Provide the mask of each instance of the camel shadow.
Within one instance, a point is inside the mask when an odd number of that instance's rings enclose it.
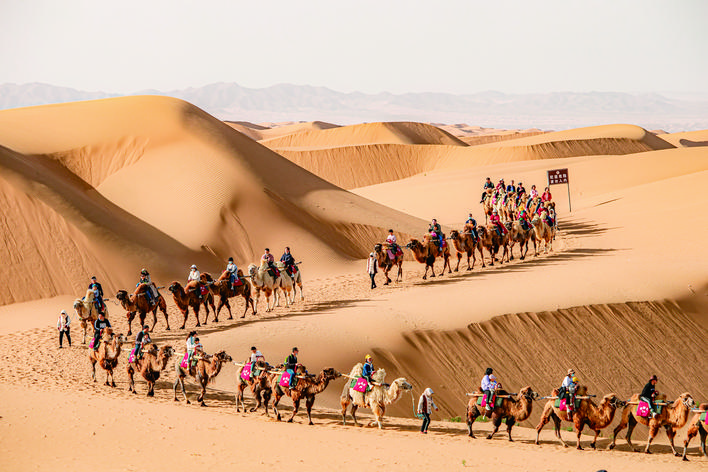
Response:
[[[680,139],[679,142],[681,146],[686,147],[699,147],[708,146],[708,141],[693,141],[686,139]]]
[[[599,235],[618,228],[603,226],[585,220],[573,219],[566,221],[561,221],[559,224],[559,228],[563,233],[571,236],[580,237],[594,235]],[[597,204],[596,206],[598,206],[610,203],[619,199],[615,199]]]

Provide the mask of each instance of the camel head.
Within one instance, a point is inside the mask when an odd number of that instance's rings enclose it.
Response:
[[[686,408],[691,409],[696,408],[696,403],[691,394],[687,392],[685,392],[679,396],[679,400]]]
[[[413,387],[405,378],[401,377],[394,380],[394,384],[398,385],[399,389],[403,391],[409,391],[413,389]]]
[[[226,353],[224,352],[226,351],[222,350],[218,352],[212,356],[219,361],[223,363],[232,361],[232,357]]]
[[[459,232],[456,230],[451,230],[451,232],[449,238],[451,240],[457,240],[459,237]]]
[[[380,254],[382,251],[382,244],[378,243],[374,246],[374,251],[376,254]]]
[[[116,294],[115,298],[122,302],[124,302],[128,300],[128,292],[125,290],[119,290]]]
[[[124,334],[120,333],[122,334],[118,334],[117,338],[117,342],[120,346],[121,345],[128,342],[128,338]]]
[[[160,352],[167,358],[168,358],[172,357],[175,353],[175,349],[170,345],[167,345],[160,348]]]
[[[331,368],[326,368],[322,370],[323,375],[323,379],[330,381],[342,376],[342,374],[335,369],[330,367]]]
[[[530,401],[539,399],[540,397],[539,393],[536,392],[532,390],[530,386],[525,386],[520,392],[520,396],[525,398]]]
[[[255,277],[257,273],[258,267],[254,264],[249,264],[248,268],[248,272],[251,277]]]
[[[411,239],[410,241],[405,247],[409,249],[414,250],[419,249],[417,250],[422,250],[422,246],[419,240],[415,239]]]
[[[606,403],[615,409],[619,408],[623,408],[627,403],[626,401],[622,400],[614,393],[611,393],[604,396],[601,403]]]
[[[175,281],[171,283],[171,284],[168,288],[169,291],[173,293],[175,293],[175,291],[183,291],[182,287],[180,283],[176,281]]]

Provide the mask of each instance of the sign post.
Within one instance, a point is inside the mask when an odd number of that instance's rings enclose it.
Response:
[[[569,184],[568,169],[566,168],[564,169],[556,169],[547,171],[547,175],[548,185],[561,184],[565,183],[567,186],[569,205],[569,212],[572,212],[570,193],[569,188]]]

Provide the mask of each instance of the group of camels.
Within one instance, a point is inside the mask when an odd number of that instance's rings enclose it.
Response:
[[[553,224],[549,224],[549,215],[554,215],[555,203],[535,201],[529,206],[533,211],[534,216],[526,227],[517,219],[512,218],[503,223],[507,231],[503,233],[493,224],[474,227],[468,222],[461,230],[451,230],[449,237],[443,236],[443,244],[430,234],[425,234],[422,240],[412,239],[404,246],[411,251],[416,261],[426,266],[423,279],[427,279],[429,268],[431,272],[431,277],[435,277],[434,262],[440,257],[443,261],[443,269],[439,275],[444,275],[446,267],[451,274],[451,253],[457,254],[457,264],[454,272],[458,271],[463,254],[467,256],[467,271],[472,270],[476,261],[476,252],[479,253],[482,266],[486,268],[484,250],[488,252],[490,259],[489,264],[493,266],[495,261],[506,262],[514,259],[513,250],[515,245],[519,244],[519,255],[521,260],[525,259],[529,250],[529,244],[533,242],[534,256],[538,256],[541,245],[545,254],[552,249],[552,244],[556,234],[555,218]],[[382,270],[386,279],[385,286],[392,282],[389,273],[393,268],[397,268],[396,282],[402,279],[402,266],[404,257],[402,253],[393,254],[394,247],[387,243],[377,243],[373,249],[378,265]],[[502,251],[501,260],[496,256]],[[535,212],[543,204],[540,213]]]
[[[299,288],[300,300],[304,300],[301,269],[297,266],[291,276],[286,270],[282,262],[275,262],[279,273],[269,270],[267,263],[263,262],[260,267],[254,264],[248,265],[248,275],[244,276],[242,270],[238,271],[236,285],[231,285],[229,272],[225,271],[216,280],[207,272],[201,272],[199,280],[191,281],[183,285],[177,281],[172,282],[168,288],[172,295],[175,304],[184,317],[180,330],[185,328],[191,307],[196,319],[196,327],[207,324],[210,306],[213,313],[213,321],[218,323],[220,310],[225,306],[229,314],[229,320],[233,319],[229,298],[241,297],[245,300],[245,307],[241,318],[245,317],[250,305],[253,315],[257,314],[258,302],[262,291],[265,296],[267,305],[266,312],[280,305],[280,291],[284,294],[286,307],[294,303],[297,289]],[[156,290],[157,296],[150,296],[153,289],[146,284],[139,284],[133,293],[120,289],[115,296],[125,310],[128,324],[128,335],[132,335],[132,322],[137,316],[142,327],[149,312],[153,314],[151,332],[157,323],[157,312],[161,311],[165,317],[166,330],[170,330],[169,320],[165,298]],[[89,288],[84,298],[76,299],[73,306],[83,328],[83,342],[85,345],[88,326],[92,327],[98,315],[94,300],[94,292]],[[205,312],[203,324],[200,320],[199,313],[203,305]],[[274,302],[271,308],[270,296],[274,294]],[[218,307],[215,304],[215,296],[219,297]],[[251,294],[255,290],[255,301]],[[108,316],[107,307],[104,315]]]
[[[707,431],[705,420],[705,412],[708,408],[708,403],[701,404],[691,422],[684,444],[683,455],[677,452],[674,445],[675,434],[688,423],[689,414],[696,408],[696,403],[688,392],[681,394],[674,402],[666,402],[666,395],[660,395],[656,401],[665,403],[658,415],[652,418],[643,417],[636,414],[636,408],[639,398],[636,394],[628,401],[621,400],[615,393],[608,393],[597,405],[587,393],[587,387],[579,386],[576,392],[578,399],[571,419],[568,412],[556,405],[557,389],[553,391],[541,414],[541,420],[536,428],[537,434],[535,443],[539,444],[540,432],[547,423],[553,420],[556,436],[563,446],[568,447],[560,433],[562,422],[572,422],[577,434],[576,449],[581,449],[581,435],[585,425],[595,433],[590,446],[595,449],[598,436],[602,430],[611,424],[617,410],[621,410],[621,421],[614,429],[609,449],[614,449],[618,434],[627,427],[626,440],[630,447],[634,449],[631,439],[633,430],[638,423],[648,426],[649,430],[648,440],[644,451],[649,454],[652,442],[661,428],[665,428],[673,454],[687,460],[686,454],[688,446],[692,438],[700,434],[702,454],[707,457],[705,446]],[[528,419],[531,414],[534,401],[540,399],[539,394],[533,391],[529,385],[520,390],[518,394],[511,394],[499,389],[493,410],[485,412],[492,422],[493,430],[486,438],[491,439],[501,426],[503,420],[506,424],[509,441],[513,441],[511,433],[514,424]],[[482,415],[477,399],[483,394],[480,389],[468,402],[466,416],[469,436],[474,438],[473,425],[476,419]]]

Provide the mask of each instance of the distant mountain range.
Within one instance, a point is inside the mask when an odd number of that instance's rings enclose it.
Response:
[[[38,83],[0,85],[0,109],[114,97],[124,95],[139,95],[148,94],[173,96],[193,103],[218,118],[225,120],[243,120],[253,122],[308,121],[320,120],[342,124],[381,121],[410,121],[448,123],[467,123],[486,127],[505,128],[524,128],[535,127],[555,130],[611,123],[631,123],[650,129],[661,129],[671,132],[701,129],[708,129],[708,101],[707,97],[685,98],[671,98],[658,94],[633,94],[613,92],[592,92],[586,93],[560,92],[537,94],[508,94],[492,91],[460,95],[441,93],[371,94],[338,92],[325,87],[319,87],[282,84],[260,89],[245,88],[234,83],[216,83],[197,88],[167,91],[146,90],[128,94],[111,94],[99,92],[88,92]]]

